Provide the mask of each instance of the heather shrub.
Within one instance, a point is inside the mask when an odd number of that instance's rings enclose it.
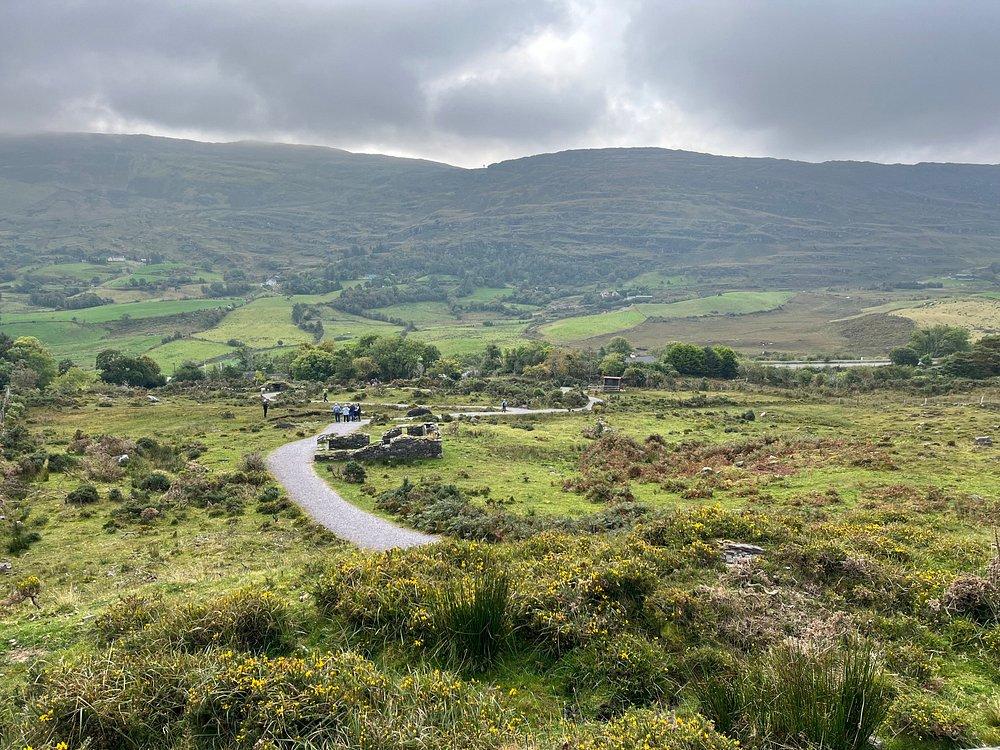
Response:
[[[66,498],[66,502],[73,505],[82,505],[93,504],[99,502],[100,498],[99,492],[95,486],[91,484],[82,484],[67,494]]]

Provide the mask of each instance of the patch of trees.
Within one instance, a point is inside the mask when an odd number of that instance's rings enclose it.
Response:
[[[440,352],[435,346],[399,336],[379,336],[369,335],[350,345],[334,348],[331,342],[303,347],[291,362],[289,370],[292,377],[302,380],[324,381],[333,379],[342,381],[379,379],[385,381],[414,378],[421,375],[440,358]]]
[[[95,362],[101,381],[111,384],[150,388],[162,386],[166,381],[160,370],[159,365],[147,355],[132,356],[117,350],[109,349],[101,352],[97,355]]]
[[[321,340],[324,334],[324,327],[321,319],[319,310],[317,306],[300,303],[296,303],[293,307],[291,315],[293,322],[297,327],[313,336],[316,341]]]
[[[0,334],[0,387],[10,386],[16,391],[27,391],[35,388],[44,389],[59,375],[58,366],[51,352],[35,337],[22,337],[12,339],[4,334]]]
[[[288,294],[324,294],[341,289],[341,283],[336,276],[335,269],[331,266],[319,274],[309,271],[302,271],[283,278],[281,284],[283,290]]]
[[[946,358],[942,364],[943,373],[953,377],[973,379],[977,380],[1000,376],[1000,336],[988,336],[981,339],[967,351],[960,351]]]
[[[911,336],[908,347],[915,351],[919,358],[936,358],[970,350],[970,335],[968,330],[957,326],[940,324],[915,330]]]
[[[725,379],[735,378],[738,374],[738,358],[736,352],[728,347],[700,347],[694,344],[676,343],[669,346],[664,352],[660,360],[661,367],[671,368],[681,375]]]
[[[97,294],[92,292],[77,293],[74,289],[71,294],[65,292],[40,290],[30,293],[29,302],[33,305],[40,307],[48,307],[61,310],[76,310],[111,304],[113,300],[101,297]]]
[[[361,285],[344,289],[340,296],[328,304],[342,311],[360,315],[369,310],[405,303],[432,301],[447,301],[449,292],[442,286],[423,284],[412,284],[404,286],[390,285],[382,285],[378,280]]]

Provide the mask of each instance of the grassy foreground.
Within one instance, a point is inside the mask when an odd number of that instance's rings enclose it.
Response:
[[[265,473],[260,455],[324,426],[326,406],[292,395],[263,420],[252,392],[217,385],[162,391],[156,404],[139,392],[112,388],[29,408],[24,425],[37,444],[19,463],[22,491],[5,483],[9,509],[23,516],[22,549],[0,554],[14,569],[0,578],[0,721],[2,747],[664,748],[668,750],[732,750],[736,747],[865,748],[874,736],[893,748],[946,748],[1000,740],[1000,586],[990,530],[1000,522],[996,448],[974,443],[1000,422],[995,388],[925,399],[895,391],[843,398],[773,389],[638,391],[612,398],[601,412],[446,422],[444,460],[368,468],[358,485],[322,468],[334,486],[353,501],[446,537],[432,548],[369,555],[348,549],[303,517]],[[381,389],[332,393],[332,399],[367,401],[368,413],[390,423],[401,411],[378,403],[424,401],[436,412],[489,398],[443,392]],[[759,546],[761,554],[734,564],[725,540]]]

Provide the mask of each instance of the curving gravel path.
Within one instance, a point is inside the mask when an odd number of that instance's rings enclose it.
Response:
[[[423,545],[438,541],[439,537],[406,528],[361,509],[346,500],[334,490],[316,473],[314,459],[319,437],[330,434],[348,434],[357,430],[369,422],[364,420],[360,422],[331,424],[319,435],[287,444],[273,451],[266,459],[269,470],[287,492],[290,498],[318,523],[339,537],[367,550],[379,551]],[[512,415],[562,413],[574,411],[590,411],[600,400],[589,395],[587,405],[579,409],[529,409],[510,407],[506,413]],[[456,411],[451,416],[501,416],[500,411]]]
[[[319,435],[281,446],[267,457],[268,468],[285,489],[292,500],[317,522],[341,538],[351,542],[363,549],[376,551],[411,547],[436,542],[437,537],[402,527],[359,508],[346,500],[336,492],[316,473],[313,459]],[[366,420],[360,422],[331,424],[322,434],[348,434],[367,424]]]

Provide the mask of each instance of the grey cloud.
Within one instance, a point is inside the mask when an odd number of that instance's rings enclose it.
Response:
[[[627,47],[632,74],[681,107],[732,129],[763,132],[774,148],[819,156],[842,153],[947,147],[971,140],[996,138],[1000,101],[1000,4],[988,0],[960,0],[944,3],[915,0],[865,0],[861,2],[710,0],[697,3],[663,3],[646,2],[632,18]],[[999,154],[983,154],[994,161]]]
[[[918,0],[699,0],[208,0],[168,3],[145,0],[3,0],[0,4],[0,131],[127,129],[218,138],[275,138],[379,149],[471,164],[548,149],[631,143],[805,158],[956,158],[1000,162],[1000,4],[990,0],[957,0],[947,3]]]

